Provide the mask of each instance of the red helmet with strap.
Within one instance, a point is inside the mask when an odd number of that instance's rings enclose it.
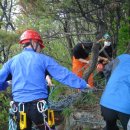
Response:
[[[29,42],[31,41],[29,40],[32,40],[37,41],[41,48],[44,48],[44,45],[41,37],[39,33],[34,30],[28,30],[24,31],[20,38],[19,44],[20,43],[21,44],[25,44]]]

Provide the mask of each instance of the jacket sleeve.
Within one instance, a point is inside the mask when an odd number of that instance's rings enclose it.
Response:
[[[8,83],[6,81],[9,74],[10,73],[9,68],[9,62],[6,62],[3,66],[1,70],[0,71],[0,91],[3,90],[4,90],[8,87]]]
[[[83,89],[87,87],[87,84],[85,80],[81,78],[80,78],[66,68],[57,63],[55,60],[49,57],[48,58],[46,61],[46,67],[51,76],[56,80],[63,84],[70,86],[70,87]]]
[[[119,63],[119,59],[117,58],[113,60],[106,65],[105,66],[104,70],[103,71],[105,77],[107,81],[108,81],[111,75],[111,74],[118,64]]]

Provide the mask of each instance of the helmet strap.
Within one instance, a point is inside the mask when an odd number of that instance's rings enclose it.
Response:
[[[35,53],[39,45],[39,43],[36,43],[35,50],[34,49]]]
[[[39,44],[37,42],[35,48],[34,47],[32,44],[32,40],[30,40],[30,44],[33,50],[36,52],[37,49]]]
[[[35,51],[33,46],[32,43],[32,39],[30,39],[30,44],[33,50]]]

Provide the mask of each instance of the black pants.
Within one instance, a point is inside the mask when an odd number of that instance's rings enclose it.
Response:
[[[120,121],[122,125],[124,130],[127,130],[127,124],[130,117],[130,115],[128,114],[123,113],[110,109],[103,106],[101,106],[101,113],[106,123],[106,126],[104,130],[119,130],[118,126],[117,125],[117,120],[121,120]]]
[[[48,127],[47,129],[45,125],[44,127],[44,123],[43,116],[37,109],[37,102],[28,102],[30,103],[25,103],[24,106],[24,110],[25,108],[24,112],[26,113],[27,121],[27,128],[23,130],[32,130],[32,122],[36,125],[39,130],[48,130]],[[20,114],[18,111],[16,114],[17,119],[17,123],[18,129],[16,130],[20,130],[20,124],[19,126],[20,118]]]

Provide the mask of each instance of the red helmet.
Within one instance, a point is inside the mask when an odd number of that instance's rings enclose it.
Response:
[[[34,30],[28,30],[24,31],[20,38],[19,44],[20,43],[21,44],[25,44],[29,42],[30,42],[30,40],[38,41],[38,42],[42,49],[43,47],[44,49],[44,45],[41,37],[38,32],[37,32]]]

